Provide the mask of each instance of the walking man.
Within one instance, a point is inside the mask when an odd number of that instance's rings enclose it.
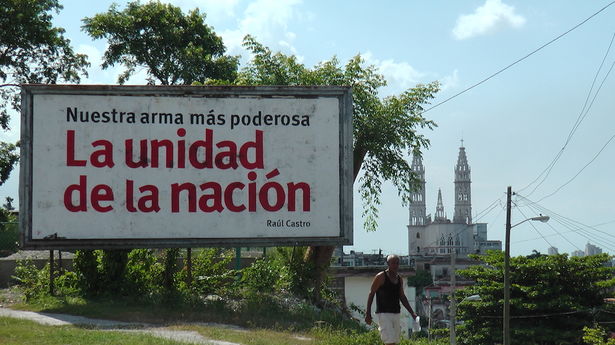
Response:
[[[415,320],[416,315],[410,305],[404,291],[403,281],[398,272],[400,261],[399,255],[389,255],[387,258],[387,269],[379,273],[374,277],[368,297],[365,321],[369,326],[372,322],[371,308],[374,296],[376,294],[376,312],[377,320],[382,341],[387,345],[394,345],[400,342],[401,333],[400,322],[401,302]]]

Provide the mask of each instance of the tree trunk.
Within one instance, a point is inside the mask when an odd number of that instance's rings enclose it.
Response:
[[[313,303],[317,305],[322,304],[322,289],[326,279],[327,272],[333,252],[335,248],[334,246],[309,246],[306,252],[304,260],[312,269],[312,285],[313,290],[311,298]]]

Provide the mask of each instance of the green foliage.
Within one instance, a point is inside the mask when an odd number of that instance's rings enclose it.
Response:
[[[184,15],[179,7],[159,2],[148,2],[142,5],[138,0],[127,4],[125,9],[120,11],[114,3],[106,13],[97,14],[93,17],[83,19],[83,28],[93,39],[107,39],[109,45],[104,55],[103,70],[118,63],[127,69],[118,77],[118,83],[123,85],[140,67],[146,67],[150,84],[174,85],[179,84],[189,85],[196,81],[205,81],[209,79],[222,79],[231,80],[235,79],[239,58],[224,55],[225,49],[221,37],[217,36],[211,27],[205,24],[205,14],[201,14],[197,8]]]
[[[139,296],[143,298],[152,298],[158,296],[162,293],[162,278],[163,266],[158,260],[153,250],[149,249],[136,249],[128,252],[128,260],[126,270],[126,290],[131,291],[133,295]]]
[[[281,279],[282,271],[286,269],[277,261],[270,258],[263,258],[255,261],[252,265],[242,269],[240,282],[242,287],[244,287],[247,291],[255,293],[273,293],[279,285],[278,284]]]
[[[432,276],[429,271],[423,270],[418,270],[414,276],[409,276],[407,279],[407,285],[412,286],[416,288],[417,295],[421,295],[424,288],[433,284],[433,280]]]
[[[128,260],[128,250],[104,250],[101,259],[101,274],[99,275],[103,277],[103,285],[104,287],[103,292],[111,295],[122,294],[131,294],[135,292],[131,291],[126,291],[125,284],[126,267]]]
[[[547,345],[580,344],[583,327],[591,325],[596,319],[595,312],[604,307],[604,299],[615,284],[613,273],[614,269],[605,265],[610,259],[607,254],[585,257],[575,257],[569,258],[565,255],[538,255],[513,257],[510,262],[511,296],[510,302],[511,320],[511,337],[518,344],[534,344]],[[458,308],[458,318],[466,322],[459,329],[459,339],[461,344],[487,344],[501,341],[503,293],[503,253],[493,251],[484,256],[473,256],[486,264],[458,271],[465,277],[474,280],[476,284],[463,290],[456,297],[460,302]],[[461,301],[464,297],[477,294],[481,296],[481,301]]]
[[[350,331],[346,330],[342,331],[332,329],[328,327],[320,327],[312,330],[311,334],[318,339],[317,345],[365,345],[382,344],[378,330],[373,329],[370,331],[360,331],[354,330]],[[448,344],[448,338],[435,339],[431,341],[425,338],[416,338],[412,337],[411,339],[401,339],[400,345],[443,345]]]
[[[30,300],[48,292],[49,290],[49,265],[47,265],[42,269],[38,269],[30,260],[26,260],[22,261],[18,261],[15,269],[15,273],[13,277],[18,283],[22,289],[26,300]]]
[[[362,169],[359,191],[363,201],[366,230],[375,230],[377,226],[378,208],[380,201],[381,187],[384,180],[389,180],[397,187],[403,202],[407,203],[416,178],[406,160],[405,153],[420,154],[422,149],[428,148],[430,142],[424,135],[417,133],[417,129],[422,128],[434,129],[436,124],[422,116],[423,107],[439,90],[439,83],[435,82],[425,85],[420,84],[397,95],[381,99],[378,93],[380,88],[386,85],[386,81],[374,65],[366,65],[364,59],[358,55],[349,60],[345,66],[341,66],[336,57],[309,68],[299,62],[295,56],[272,51],[248,35],[244,40],[244,45],[253,55],[252,60],[238,75],[236,85],[328,85],[351,86],[353,95],[353,133],[354,179]],[[413,182],[409,184],[409,176]]]
[[[8,178],[14,166],[19,160],[19,155],[17,151],[17,145],[9,143],[4,142],[0,142],[0,186],[9,179]],[[0,122],[1,121],[6,121],[8,125],[8,114],[5,120],[0,118]],[[0,91],[0,98],[1,96],[2,91]],[[0,113],[0,117],[3,116]]]
[[[281,267],[280,272],[279,279],[276,285],[279,289],[300,297],[305,298],[311,295],[310,285],[310,280],[313,279],[313,264],[303,260],[308,247],[276,247],[272,255],[273,260]]]
[[[0,208],[0,257],[7,256],[17,251],[19,246],[19,228],[16,217],[5,208]]]
[[[187,270],[185,266],[176,276],[176,280],[180,290],[184,292],[195,294],[198,296],[204,296],[212,294],[223,295],[228,294],[232,290],[235,279],[236,272],[227,267],[233,258],[233,252],[230,250],[222,250],[215,248],[205,248],[199,250],[197,255],[192,259],[192,271],[193,281],[190,286],[186,284],[187,276]]]
[[[77,275],[78,285],[82,292],[87,296],[93,296],[98,295],[103,287],[102,277],[99,271],[99,267],[101,264],[101,258],[102,254],[101,251],[85,250],[80,250],[75,253],[73,261],[73,266]]]
[[[163,268],[162,283],[165,293],[172,294],[176,291],[176,287],[175,274],[177,271],[177,260],[179,257],[179,248],[170,248],[164,250],[163,259]]]
[[[19,111],[20,95],[16,87],[19,83],[34,83],[53,84],[63,81],[69,83],[78,83],[81,75],[86,75],[86,68],[89,64],[85,55],[75,53],[70,45],[70,41],[63,36],[64,32],[62,28],[54,27],[52,23],[52,12],[58,12],[62,7],[57,0],[3,0],[0,10],[0,74],[0,129],[9,130],[9,107]],[[12,169],[19,157],[15,144],[0,142],[0,185],[7,180]]]
[[[599,326],[596,326],[592,328],[585,326],[583,329],[583,342],[588,345],[615,345],[615,339],[611,338],[607,339],[607,335],[605,329]]]

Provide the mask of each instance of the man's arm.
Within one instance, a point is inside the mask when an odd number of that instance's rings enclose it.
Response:
[[[400,281],[400,300],[403,306],[409,311],[412,316],[413,319],[416,319],[417,316],[411,307],[407,298],[404,292],[404,288],[403,281],[401,277],[399,277]]]
[[[376,275],[373,280],[368,297],[366,310],[365,319],[366,324],[370,325],[372,321],[371,311],[371,307],[373,302],[374,294],[375,296],[376,292],[384,282],[384,276],[382,272]]]

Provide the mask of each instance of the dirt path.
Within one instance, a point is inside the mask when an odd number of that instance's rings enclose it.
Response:
[[[7,317],[30,320],[43,325],[57,326],[74,325],[81,325],[95,328],[101,330],[136,333],[141,333],[191,344],[224,345],[241,345],[241,344],[210,339],[204,337],[195,331],[188,331],[176,330],[163,326],[141,323],[134,323],[118,321],[86,318],[86,317],[62,314],[44,313],[14,310],[0,307],[0,317]]]

